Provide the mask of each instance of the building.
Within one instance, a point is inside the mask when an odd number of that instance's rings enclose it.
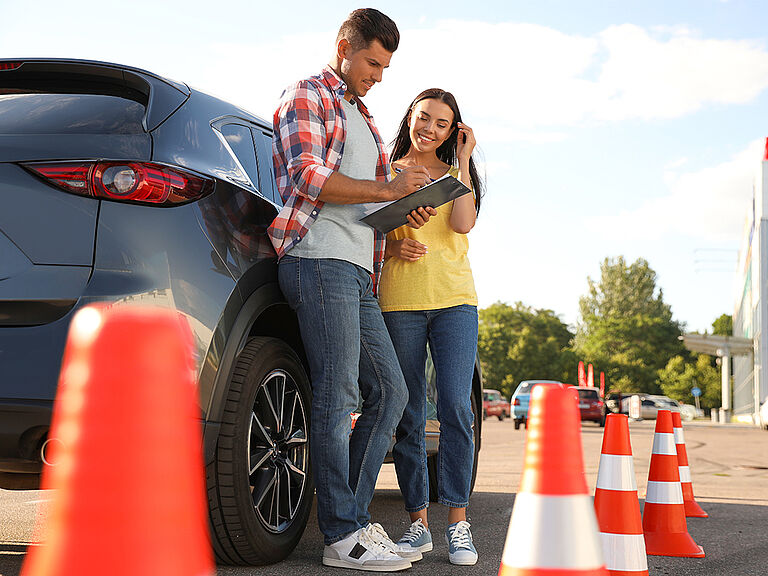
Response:
[[[732,400],[733,420],[758,423],[760,405],[768,395],[768,139],[766,139],[766,147],[754,180],[752,205],[749,212],[739,253],[736,281],[736,299],[733,317],[734,337],[752,339],[752,354],[733,357],[733,396]]]
[[[735,306],[733,316],[733,337],[692,334],[686,334],[683,339],[686,346],[691,351],[719,356],[721,360],[722,378],[722,401],[720,413],[720,419],[759,424],[759,406],[768,399],[768,139],[766,139],[764,153],[754,178],[752,203],[749,210],[739,254],[735,283]],[[731,387],[731,373],[734,377]]]

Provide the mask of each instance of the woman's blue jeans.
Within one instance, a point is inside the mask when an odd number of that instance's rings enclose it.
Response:
[[[408,398],[406,385],[377,301],[373,294],[371,276],[363,268],[343,260],[301,258],[285,256],[279,262],[278,271],[280,287],[287,301],[297,314],[303,343],[309,364],[313,395],[311,418],[310,452],[317,493],[318,524],[327,545],[335,542],[369,523],[368,508],[373,495],[377,477]],[[362,396],[362,411],[351,434],[351,413],[357,409]]]
[[[425,432],[426,410],[426,378],[425,371],[428,342],[436,373],[437,401],[437,413],[440,424],[440,436],[438,456],[438,502],[450,507],[462,508],[468,505],[474,459],[473,416],[471,405],[472,386],[478,334],[478,315],[476,306],[461,305],[437,310],[385,312],[384,318],[391,337],[408,387],[409,401],[397,430],[393,455],[399,484],[407,512],[415,512],[428,507],[429,496]]]

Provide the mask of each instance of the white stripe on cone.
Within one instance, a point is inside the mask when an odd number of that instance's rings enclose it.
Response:
[[[636,491],[637,489],[633,466],[633,460],[631,455],[623,455],[601,454],[600,458],[598,479],[596,487],[600,489],[620,491]]]
[[[675,444],[683,444],[685,443],[684,438],[683,429],[681,428],[674,427],[673,430],[675,440]]]
[[[592,498],[587,495],[576,495],[558,496],[521,492],[516,495],[507,535],[502,562],[506,567],[531,569],[538,568],[583,570],[600,569],[604,564]]]
[[[647,486],[646,503],[665,504],[683,504],[683,496],[680,482],[670,482],[648,481]]]
[[[654,437],[652,453],[659,455],[677,455],[674,433],[655,433]]]
[[[679,474],[681,483],[688,483],[692,482],[691,477],[690,470],[689,466],[679,466]]]
[[[629,571],[641,571],[648,570],[646,553],[645,548],[645,542],[643,534],[622,534],[600,533],[606,566],[608,570]]]

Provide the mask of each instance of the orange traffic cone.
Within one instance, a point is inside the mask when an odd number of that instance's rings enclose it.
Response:
[[[43,528],[44,546],[31,548],[22,570],[22,576],[68,576],[162,574],[166,576],[201,576],[214,574],[215,570],[209,543],[198,406],[192,366],[192,334],[185,320],[175,312],[157,309],[85,307],[74,316],[66,345],[50,434],[53,465],[44,471],[43,487],[57,490]]]
[[[510,521],[499,576],[571,575],[586,576],[609,576],[603,561],[594,509],[587,488],[583,470],[580,418],[576,391],[560,384],[539,384],[532,390],[523,474]]]
[[[609,414],[606,419],[594,502],[606,565],[611,576],[648,576],[647,560],[635,477],[627,416],[619,414]]]
[[[652,555],[687,557],[705,557],[703,549],[697,545],[688,533],[679,474],[671,414],[669,410],[658,410],[643,517],[643,525],[647,554]]]
[[[708,514],[703,510],[695,500],[693,493],[691,477],[683,431],[681,415],[677,412],[672,412],[673,427],[678,461],[680,478],[686,517],[694,517],[707,518]]]

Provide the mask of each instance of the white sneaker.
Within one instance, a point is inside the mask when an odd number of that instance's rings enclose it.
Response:
[[[393,542],[380,524],[376,523],[370,523],[365,529],[369,530],[370,535],[374,541],[384,546],[399,556],[407,559],[412,562],[420,561],[423,557],[421,551],[408,546],[402,546],[398,543]]]
[[[410,561],[399,556],[386,546],[379,543],[371,537],[371,524],[356,531],[345,538],[333,544],[325,546],[322,561],[324,565],[343,568],[347,568],[367,571],[392,572],[406,569],[412,566]]]

